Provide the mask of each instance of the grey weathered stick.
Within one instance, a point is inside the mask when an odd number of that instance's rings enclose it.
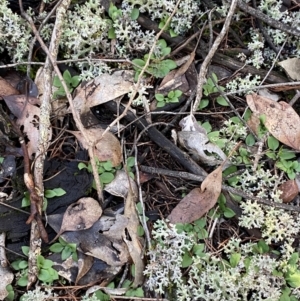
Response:
[[[204,60],[201,66],[198,78],[197,93],[195,102],[193,106],[193,112],[197,111],[200,102],[202,98],[202,92],[203,86],[206,81],[207,68],[218,48],[221,42],[225,36],[229,28],[231,20],[235,10],[237,3],[238,0],[232,0],[230,8],[224,24],[222,29],[219,35],[216,39],[212,46],[212,47]]]

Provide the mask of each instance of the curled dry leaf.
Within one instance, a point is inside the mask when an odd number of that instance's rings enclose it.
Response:
[[[40,108],[35,105],[41,103],[38,99],[30,97],[26,97],[25,95],[12,95],[3,97],[7,105],[10,110],[17,118],[16,124],[20,127],[23,126],[24,128],[23,132],[28,137],[29,141],[27,145],[29,157],[31,158],[33,153],[36,153],[38,145],[39,133],[39,124]],[[52,129],[49,129],[50,134]]]
[[[102,210],[98,202],[94,199],[89,197],[85,197],[80,199],[76,202],[68,207],[64,214],[61,227],[56,236],[52,241],[56,240],[63,232],[68,231],[78,231],[88,229],[93,226],[93,225],[100,217],[102,213]]]
[[[291,106],[287,103],[282,101],[280,102],[276,102],[264,97],[260,96],[256,94],[247,95],[246,99],[249,106],[253,113],[258,116],[264,114],[266,118],[265,125],[271,134],[281,142],[297,150],[300,150],[300,118]]]
[[[282,198],[283,203],[288,203],[290,202],[298,195],[299,191],[298,185],[297,185],[295,180],[288,180],[279,186],[278,188],[282,193],[280,196],[281,200]]]
[[[296,81],[299,81],[300,79],[300,59],[298,58],[289,58],[286,60],[282,61],[278,63],[285,71],[290,78]]]
[[[15,95],[19,94],[19,91],[13,87],[10,83],[0,76],[0,97],[12,95]]]
[[[110,160],[114,166],[119,166],[122,161],[122,156],[120,142],[112,133],[108,132],[102,137],[104,130],[101,128],[92,128],[90,129],[86,129],[86,133],[88,136],[90,141],[92,141],[95,143],[94,152],[95,156],[101,161],[106,161]],[[83,148],[88,149],[88,144],[80,131],[67,131],[74,135],[78,139],[81,144]]]
[[[73,101],[75,108],[79,113],[83,122],[86,116],[90,111],[91,107],[99,105],[119,97],[130,92],[134,84],[134,72],[121,70],[115,72],[111,75],[107,74],[102,74],[86,84],[86,85],[77,89],[77,93]]]
[[[179,124],[182,128],[182,131],[178,132],[178,139],[181,145],[191,152],[197,159],[206,164],[211,165],[217,165],[227,158],[224,152],[216,145],[210,142],[205,129],[197,123],[196,119],[193,115],[189,115],[181,120]],[[216,155],[223,160],[217,160],[214,155]],[[208,156],[206,153],[212,154],[212,156]]]
[[[179,223],[190,223],[200,218],[205,214],[212,208],[214,207],[221,192],[222,178],[222,169],[223,165],[220,165],[218,168],[208,175],[202,183],[200,188],[195,188],[179,202],[179,203],[172,211],[168,218],[169,221],[174,224]]]

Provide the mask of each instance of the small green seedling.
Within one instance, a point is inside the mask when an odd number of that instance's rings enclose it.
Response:
[[[118,169],[121,169],[118,167],[113,167],[112,163],[109,159],[109,161],[100,162],[96,157],[96,164],[99,176],[100,182],[102,187],[106,184],[111,183],[115,177],[115,174]],[[88,172],[92,173],[92,167],[90,162],[88,165],[82,162],[81,161],[78,165],[79,170],[83,169],[87,169],[89,171]],[[95,181],[94,180],[92,186],[95,190],[96,188]]]
[[[74,89],[75,88],[79,85],[80,81],[80,80],[79,76],[73,76],[73,78],[68,70],[65,70],[63,74],[63,78],[67,86],[70,93],[72,93]],[[66,93],[64,89],[60,80],[57,75],[54,77],[53,86],[57,88],[58,88],[58,90],[54,92],[53,97],[55,99],[61,97],[66,96]]]
[[[45,190],[43,205],[43,210],[45,211],[47,207],[48,201],[49,198],[58,197],[63,195],[67,193],[66,192],[64,189],[60,188],[55,188],[53,189],[49,189]],[[23,196],[21,207],[25,207],[30,206],[30,197],[29,192],[24,192],[24,198]]]
[[[59,238],[59,242],[55,243],[50,247],[50,251],[54,253],[61,253],[61,258],[63,261],[65,260],[71,256],[74,261],[78,261],[78,258],[76,250],[76,244],[74,243],[68,243],[65,241],[60,237]]]
[[[161,39],[157,43],[160,48],[161,55],[162,57],[159,57],[153,54],[152,54],[150,62],[146,70],[147,73],[154,76],[156,78],[162,78],[166,76],[169,72],[177,67],[176,63],[173,60],[169,59],[165,59],[164,61],[163,57],[167,55],[171,53],[171,48],[167,46],[167,44],[165,40]],[[149,54],[145,54],[147,55],[144,55],[143,59],[135,59],[131,61],[134,65],[134,70],[136,71],[135,76],[135,80],[137,81],[142,69],[145,65],[149,57]]]
[[[218,79],[215,73],[212,73],[212,78],[208,78],[207,82],[203,85],[203,93],[205,96],[209,96],[210,94],[219,92],[219,90],[224,91],[225,89],[224,87],[220,86],[217,87],[214,83],[214,80],[217,84],[218,80]],[[218,96],[216,99],[217,103],[222,106],[229,106],[229,105],[226,100],[223,96]],[[209,99],[204,98],[202,99],[201,99],[198,109],[200,110],[208,106],[209,102]],[[213,77],[213,81],[212,79]]]
[[[166,26],[165,31],[167,31],[169,33],[172,38],[178,36],[177,32],[176,34],[175,31],[170,27],[170,23]],[[163,18],[162,18],[159,24],[159,29],[162,29],[165,25],[168,19],[168,16],[167,16]]]
[[[162,107],[166,105],[164,104],[171,103],[175,103],[179,102],[179,98],[182,94],[182,91],[178,90],[174,90],[176,91],[170,91],[166,97],[162,94],[155,94],[155,97],[157,101],[157,107]]]
[[[53,281],[58,279],[58,274],[56,270],[52,268],[53,264],[54,264],[52,260],[46,259],[41,255],[37,255],[37,262],[38,274],[37,276],[39,280],[46,284],[51,284]],[[20,275],[19,279],[17,281],[17,285],[22,286],[27,286],[28,280],[28,261],[23,259],[12,262],[11,266],[17,271],[19,271]],[[29,251],[29,247],[27,246],[22,246],[22,251],[24,255],[28,257]]]

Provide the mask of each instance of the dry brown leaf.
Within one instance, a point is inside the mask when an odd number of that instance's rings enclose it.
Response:
[[[75,285],[77,285],[77,284],[82,277],[87,274],[87,273],[91,268],[93,264],[94,260],[95,259],[91,256],[88,256],[80,252],[79,251],[80,256],[78,259],[78,273],[76,277]]]
[[[179,203],[172,211],[168,218],[169,221],[174,224],[179,223],[190,223],[200,218],[205,214],[212,208],[214,207],[221,192],[222,180],[222,172],[223,164],[222,164],[205,178],[201,185],[201,188],[195,188],[179,202]]]
[[[300,79],[300,59],[298,58],[289,58],[285,60],[278,63],[285,71],[290,78],[296,81],[299,81]]]
[[[280,102],[275,102],[267,98],[260,96],[256,94],[247,95],[246,99],[249,106],[253,113],[259,116],[263,114],[266,116],[265,126],[273,136],[281,142],[295,149],[300,150],[300,118],[291,106],[287,103],[282,101]]]
[[[86,129],[86,133],[88,136],[90,141],[96,142],[94,150],[95,157],[96,157],[101,161],[106,161],[110,160],[114,166],[119,166],[122,161],[122,156],[120,142],[111,132],[107,132],[102,138],[104,131],[102,128],[93,128],[91,129]],[[78,139],[81,144],[83,148],[88,149],[88,144],[80,131],[67,131],[74,135]]]
[[[11,95],[3,97],[9,109],[17,118],[16,124],[20,127],[22,126],[24,127],[23,131],[29,140],[27,144],[28,152],[30,159],[33,153],[36,153],[38,145],[39,133],[39,124],[40,108],[34,105],[41,103],[38,99],[30,97],[26,98],[26,95]]]
[[[94,199],[89,197],[85,197],[80,199],[76,202],[68,207],[64,214],[61,227],[56,236],[52,241],[56,240],[63,232],[68,231],[79,231],[88,229],[92,227],[95,222],[99,219],[102,213],[102,210],[98,202]]]
[[[107,74],[102,74],[86,84],[85,86],[77,88],[77,93],[73,101],[75,108],[79,113],[83,122],[85,115],[89,113],[91,107],[96,106],[117,98],[121,96],[130,92],[134,84],[134,72],[121,70],[115,72],[111,75]]]
[[[140,225],[138,216],[136,210],[136,205],[137,196],[132,189],[129,189],[128,194],[126,200],[124,212],[124,216],[128,218],[127,233],[123,230],[123,239],[127,245],[129,253],[133,261],[135,268],[135,273],[134,278],[133,287],[137,287],[143,283],[144,276],[143,275],[144,267],[144,263],[142,258],[143,250],[137,232],[138,226]],[[128,239],[128,234],[129,236],[130,239]]]
[[[278,188],[282,193],[280,196],[281,200],[282,198],[283,203],[288,203],[290,202],[298,195],[299,191],[298,185],[297,185],[295,180],[288,180],[279,186]]]
[[[0,76],[0,97],[12,95],[15,95],[20,94],[18,90],[13,87],[10,83]]]

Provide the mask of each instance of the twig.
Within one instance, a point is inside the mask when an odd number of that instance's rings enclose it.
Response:
[[[256,197],[248,194],[243,191],[231,187],[226,185],[222,185],[222,189],[231,193],[256,202],[277,208],[283,209],[287,211],[293,211],[300,212],[300,207],[296,206],[286,205],[288,204],[274,202],[270,201],[267,199]],[[141,164],[140,169],[140,170],[152,174],[164,175],[177,178],[182,178],[182,179],[198,181],[202,182],[205,178],[205,176],[200,176],[186,172],[166,170],[167,169],[155,168],[142,165]]]
[[[245,3],[241,0],[238,0],[237,4],[240,9],[253,16],[261,20],[272,27],[279,29],[287,33],[300,37],[300,31],[295,28],[291,27],[268,16],[263,13],[259,10],[257,10],[251,7]],[[229,2],[229,0],[226,1]]]
[[[210,62],[212,58],[216,52],[218,48],[218,47],[226,34],[230,25],[231,19],[234,13],[237,3],[238,0],[232,0],[230,8],[224,24],[222,29],[220,33],[213,44],[212,47],[209,52],[202,64],[200,70],[198,78],[197,93],[196,99],[193,108],[193,112],[197,111],[199,105],[202,98],[202,92],[203,86],[206,80],[207,69]]]

